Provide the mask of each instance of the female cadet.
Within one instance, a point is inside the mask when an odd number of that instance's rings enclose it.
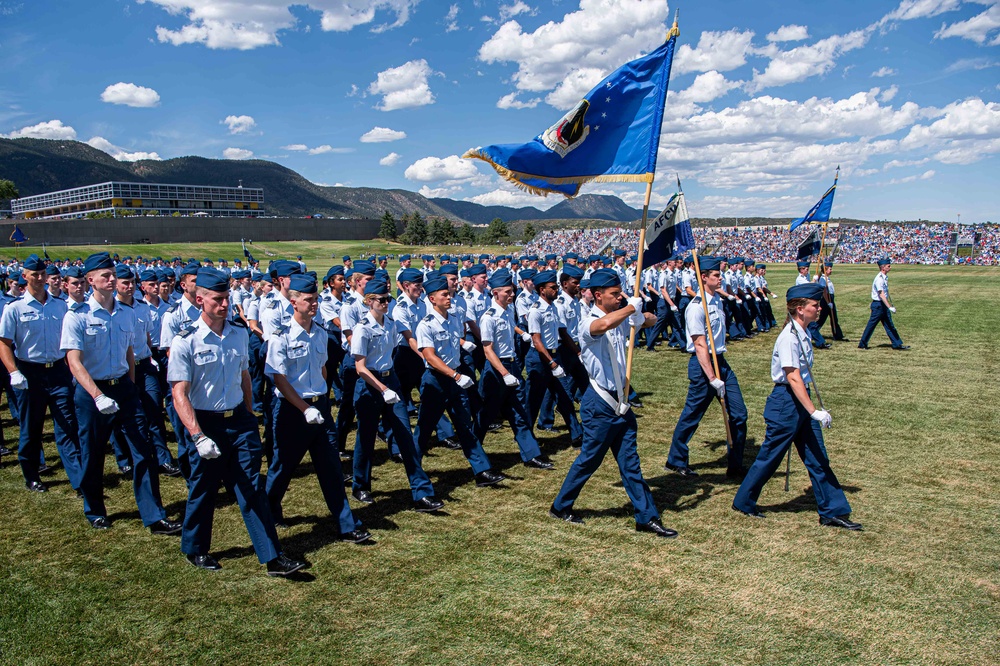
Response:
[[[808,471],[818,507],[820,525],[861,531],[862,525],[849,520],[851,509],[846,497],[830,466],[820,426],[830,427],[831,417],[829,413],[814,406],[807,384],[811,379],[813,352],[808,329],[809,324],[818,320],[823,289],[820,285],[808,283],[794,286],[786,293],[788,320],[774,345],[771,372],[775,386],[767,400],[764,412],[766,427],[765,438],[757,457],[734,498],[733,508],[749,516],[761,518],[765,515],[757,508],[757,500],[764,485],[778,467],[789,446],[794,443]]]
[[[409,480],[415,509],[419,512],[433,512],[441,509],[445,504],[434,497],[434,489],[421,464],[410,429],[407,408],[400,395],[402,388],[393,368],[393,356],[400,325],[387,315],[391,298],[387,282],[372,279],[364,287],[364,302],[370,310],[354,327],[351,343],[351,350],[359,378],[354,389],[354,405],[358,418],[358,441],[354,453],[353,496],[361,502],[372,503],[371,480],[372,458],[377,427],[381,421],[392,434]]]

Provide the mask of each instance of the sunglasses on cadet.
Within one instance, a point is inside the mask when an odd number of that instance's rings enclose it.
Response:
[[[374,300],[381,304],[386,304],[390,302],[392,297],[388,296],[381,296],[379,297],[372,300]]]

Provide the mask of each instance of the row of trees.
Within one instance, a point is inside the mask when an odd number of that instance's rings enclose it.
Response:
[[[470,246],[478,242],[484,244],[497,245],[508,244],[512,239],[508,224],[496,217],[484,231],[478,231],[467,223],[456,228],[448,219],[435,219],[429,223],[417,212],[405,214],[401,219],[403,230],[400,235],[397,231],[397,221],[390,212],[386,211],[382,217],[382,222],[378,236],[385,240],[398,241],[407,245],[444,245],[456,243]],[[536,231],[531,223],[527,223],[520,239],[527,243],[535,237]]]

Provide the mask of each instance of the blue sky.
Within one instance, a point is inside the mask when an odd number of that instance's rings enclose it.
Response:
[[[0,135],[76,138],[124,160],[189,156],[272,159],[321,184],[397,188],[489,204],[552,206],[562,198],[525,195],[503,182],[487,165],[458,157],[480,144],[523,142],[545,129],[611,70],[660,44],[677,8],[681,31],[665,114],[653,203],[665,204],[679,171],[695,216],[787,216],[804,214],[830,184],[837,164],[843,168],[833,215],[866,219],[1000,220],[1000,0],[933,0],[810,2],[603,0],[434,2],[407,0],[254,0],[93,0],[85,3],[48,0],[0,0]],[[641,206],[643,185],[590,184],[582,192],[612,193]]]

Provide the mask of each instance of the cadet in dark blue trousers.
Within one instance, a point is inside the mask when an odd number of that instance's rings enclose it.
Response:
[[[76,382],[74,402],[79,430],[82,472],[80,486],[83,495],[85,515],[95,529],[111,528],[104,503],[103,484],[105,450],[111,431],[115,430],[127,442],[133,462],[133,490],[143,524],[155,534],[172,534],[180,531],[180,524],[166,519],[160,496],[156,455],[152,445],[140,431],[137,416],[139,407],[134,378],[133,342],[137,323],[132,311],[115,300],[115,266],[107,252],[89,255],[83,267],[93,293],[85,304],[67,313],[62,327],[61,346]]]
[[[388,284],[381,280],[371,280],[365,286],[364,301],[370,310],[353,329],[351,351],[359,377],[354,393],[359,432],[358,441],[354,454],[353,495],[359,502],[372,503],[371,488],[372,457],[378,424],[383,423],[396,445],[410,484],[415,511],[431,512],[443,509],[444,503],[434,497],[434,490],[429,478],[423,469],[410,428],[408,412],[400,394],[402,390],[394,369],[393,355],[401,326],[387,315],[390,299]]]
[[[269,342],[265,370],[280,394],[274,433],[275,441],[274,456],[267,475],[266,489],[272,516],[276,525],[286,526],[282,508],[282,500],[294,473],[307,451],[310,455],[322,493],[329,509],[339,522],[341,540],[358,543],[372,537],[352,513],[344,490],[342,470],[335,443],[328,440],[323,413],[329,413],[329,400],[325,374],[327,330],[314,321],[318,305],[318,287],[312,275],[295,274],[289,280],[287,293],[293,308],[292,320],[274,330]]]
[[[733,440],[728,456],[727,477],[740,478],[743,473],[742,463],[747,429],[747,412],[735,373],[724,358],[726,333],[722,299],[716,292],[721,283],[720,259],[711,255],[700,258],[699,267],[707,298],[713,341],[718,360],[720,376],[716,376],[707,339],[705,308],[699,295],[691,301],[685,312],[687,350],[691,355],[688,368],[689,387],[685,404],[674,431],[666,468],[684,476],[698,476],[690,467],[688,443],[710,405],[718,398],[725,397]]]
[[[256,420],[252,412],[252,392],[249,372],[248,337],[229,321],[229,293],[227,276],[216,269],[200,269],[196,279],[196,300],[202,311],[194,325],[181,332],[172,343],[168,371],[175,407],[194,444],[193,450],[189,451],[190,465],[189,490],[180,548],[191,564],[204,570],[217,570],[222,567],[210,553],[214,513],[219,487],[223,484],[234,493],[255,552],[261,563],[266,563],[268,576],[286,576],[306,566],[305,562],[294,560],[282,554],[266,494],[259,478],[263,452]]]
[[[851,507],[831,467],[824,444],[821,426],[829,428],[832,420],[829,412],[815,407],[808,388],[813,362],[813,353],[807,326],[818,319],[823,290],[818,284],[805,284],[791,287],[786,294],[788,320],[775,342],[770,371],[775,386],[765,405],[764,416],[766,427],[765,437],[757,457],[742,483],[734,499],[733,508],[749,516],[760,518],[765,515],[757,508],[757,501],[765,484],[778,468],[789,446],[794,444],[808,471],[816,500],[820,525],[861,531],[862,525],[850,520]]]
[[[665,538],[676,537],[677,532],[663,526],[648,486],[643,478],[636,446],[637,422],[624,392],[626,357],[630,326],[649,327],[655,325],[655,316],[641,311],[641,297],[629,299],[628,304],[621,308],[621,284],[618,275],[610,269],[600,269],[592,273],[589,283],[595,299],[594,307],[580,324],[581,359],[590,376],[590,384],[581,401],[584,436],[580,452],[571,467],[550,509],[552,517],[572,523],[583,524],[583,519],[573,512],[573,506],[584,485],[599,467],[609,449],[616,458],[625,490],[633,506],[637,531],[650,532]]]
[[[74,411],[72,377],[65,361],[65,352],[59,349],[63,320],[68,310],[66,301],[48,294],[45,287],[45,264],[35,255],[31,255],[24,262],[22,271],[27,284],[24,294],[4,308],[0,323],[0,357],[10,376],[11,385],[22,391],[19,414],[20,427],[18,456],[27,489],[34,492],[44,492],[48,489],[39,477],[39,461],[46,407],[50,409],[53,417],[58,451],[71,486],[78,491],[82,474],[77,423]]]
[[[858,349],[868,349],[868,344],[877,325],[881,323],[889,338],[892,348],[898,350],[905,350],[911,348],[904,344],[895,327],[892,316],[896,311],[889,296],[888,277],[891,267],[891,260],[886,257],[877,261],[880,270],[873,281],[871,293],[871,315],[859,342]]]

